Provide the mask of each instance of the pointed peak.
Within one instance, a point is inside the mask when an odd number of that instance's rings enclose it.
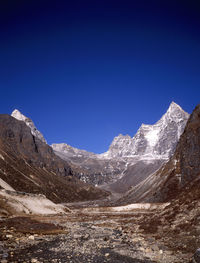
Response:
[[[168,111],[171,109],[178,109],[182,111],[184,110],[178,105],[178,104],[173,101],[172,101],[168,109]]]
[[[166,113],[166,114],[172,116],[170,115],[174,115],[175,112],[177,115],[178,111],[180,114],[184,114],[185,116],[189,116],[189,114],[183,110],[180,106],[173,101],[172,101]]]
[[[11,116],[19,120],[25,121],[26,117],[27,116],[25,116],[17,109],[15,109],[11,114]]]
[[[11,115],[17,113],[22,113],[17,109],[15,109],[12,113]]]
[[[163,116],[161,119],[161,120],[167,116],[169,117],[170,115],[170,118],[178,120],[178,119],[182,118],[187,119],[189,118],[189,114],[183,110],[180,106],[173,101],[172,101],[167,111]]]
[[[124,135],[120,133],[119,135],[114,138],[131,138],[130,135],[126,134],[127,135]]]
[[[21,113],[19,110],[15,109],[12,113],[11,116],[20,121],[26,122],[24,123],[31,129],[31,133],[42,141],[46,143],[47,143],[43,136],[40,132],[41,131],[38,131],[34,124],[32,120]]]

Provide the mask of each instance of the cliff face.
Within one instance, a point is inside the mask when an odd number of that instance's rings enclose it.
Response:
[[[172,170],[164,184],[158,193],[159,194],[155,194],[155,199],[168,200],[172,197],[177,196],[179,192],[183,190],[187,187],[194,181],[198,181],[200,177],[200,167],[199,163],[200,159],[200,103],[194,110],[190,117],[183,133],[177,145],[176,150],[173,156],[167,165],[165,169],[168,167]],[[165,172],[160,176],[165,177]]]
[[[11,116],[17,119],[17,120],[24,121],[26,124],[31,130],[31,132],[32,134],[43,142],[47,143],[44,137],[40,131],[36,128],[33,122],[30,118],[28,118],[22,114],[19,110],[18,111],[17,109],[12,112]]]
[[[184,133],[181,137],[176,149],[175,156],[176,160],[179,161],[181,177],[181,182],[183,186],[192,180],[197,178],[200,174],[200,164],[199,166],[200,160],[200,103],[195,109],[192,114],[185,129]]]
[[[72,176],[73,172],[69,164],[55,155],[51,147],[41,140],[33,135],[30,128],[22,121],[20,121],[8,115],[0,115],[0,178],[17,191],[32,193],[42,194],[46,195],[49,199],[55,202],[66,202],[101,198],[108,194],[103,191],[91,186],[88,186]]]

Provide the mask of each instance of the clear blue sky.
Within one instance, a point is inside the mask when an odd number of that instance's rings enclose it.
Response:
[[[13,1],[0,1],[0,88],[1,94],[0,113],[10,113],[16,108],[26,115],[32,118],[39,130],[43,133],[49,144],[64,142],[76,147],[99,153],[106,151],[114,136],[120,133],[133,136],[142,123],[153,124],[164,114],[172,100],[179,104],[184,109],[190,113],[199,102],[200,94],[200,8],[197,1],[164,1],[142,0],[138,1],[114,0],[70,1],[17,0]]]

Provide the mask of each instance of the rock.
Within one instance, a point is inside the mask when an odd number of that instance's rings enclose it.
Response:
[[[196,263],[200,263],[200,248],[198,248],[195,253],[193,257],[194,258],[194,262]]]
[[[107,253],[106,252],[105,257],[109,257],[109,255],[111,254]]]
[[[6,238],[12,238],[14,236],[10,234],[8,234],[7,233]]]
[[[109,239],[108,235],[107,237],[106,235],[103,239],[104,241],[108,241]]]
[[[30,240],[35,240],[35,237],[32,235],[31,235],[27,238]]]
[[[79,234],[78,234],[74,234],[74,237],[75,239],[79,239],[83,236]]]
[[[88,234],[86,234],[80,238],[83,240],[88,240],[90,237],[90,235]]]
[[[152,252],[151,248],[146,248],[145,252],[147,253],[151,253]]]

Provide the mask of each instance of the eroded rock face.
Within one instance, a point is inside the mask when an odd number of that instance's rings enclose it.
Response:
[[[177,146],[176,152],[175,155],[176,160],[180,162],[180,167],[181,181],[183,185],[184,185],[194,179],[198,176],[200,175],[200,167],[199,163],[200,159],[200,103],[195,109],[192,114],[185,129],[184,134],[181,136],[180,141]]]
[[[42,194],[46,195],[49,199],[55,202],[69,202],[75,200],[82,200],[95,199],[103,197],[108,194],[103,191],[94,187],[85,184],[81,182],[73,176],[73,172],[68,163],[56,156],[51,147],[38,138],[33,135],[30,128],[25,123],[14,118],[8,115],[0,115],[0,178],[17,191],[32,193]]]

